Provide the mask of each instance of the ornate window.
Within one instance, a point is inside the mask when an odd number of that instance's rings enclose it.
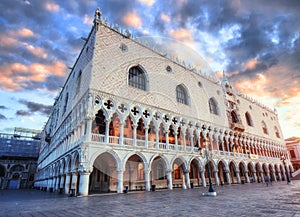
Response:
[[[188,100],[187,93],[185,89],[182,85],[178,85],[176,88],[176,94],[177,102],[188,105]]]
[[[76,94],[79,92],[81,84],[82,71],[80,69],[80,71],[77,77],[77,83]]]
[[[69,94],[67,92],[66,94],[65,101],[63,109],[63,114],[66,112],[68,101]]]
[[[218,105],[216,100],[212,97],[212,98],[209,99],[209,105],[210,113],[217,115],[219,115],[219,110]]]
[[[280,134],[278,128],[275,126],[274,128],[276,137],[279,138],[280,138]]]
[[[262,126],[263,132],[264,134],[268,134],[268,132],[266,124],[263,120],[262,122]]]
[[[145,74],[141,68],[137,66],[130,68],[129,71],[128,80],[128,84],[133,87],[146,91],[147,90],[146,83],[147,79]]]
[[[253,126],[253,122],[251,116],[247,111],[245,114],[245,116],[248,126]]]
[[[239,120],[236,113],[233,111],[231,113],[232,122],[235,123],[239,123]]]

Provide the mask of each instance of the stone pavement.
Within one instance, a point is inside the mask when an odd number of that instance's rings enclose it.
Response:
[[[241,185],[224,186],[216,188],[218,196],[214,197],[203,196],[202,193],[207,193],[207,188],[197,188],[185,190],[180,189],[168,190],[161,190],[153,192],[131,192],[127,194],[108,194],[92,195],[85,197],[70,197],[53,193],[34,190],[0,190],[0,216],[39,216],[43,216],[47,217],[52,216],[70,217],[81,216],[142,216],[214,216],[245,216],[300,217],[300,180],[294,180],[292,185],[288,185],[284,182],[273,183],[273,185],[268,187],[262,183],[245,184]]]

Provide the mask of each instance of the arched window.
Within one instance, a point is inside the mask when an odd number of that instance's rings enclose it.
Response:
[[[82,71],[80,69],[80,71],[77,77],[77,83],[76,94],[79,92],[81,84]]]
[[[264,134],[268,134],[268,132],[266,124],[263,120],[262,122],[262,126],[263,132]]]
[[[245,116],[248,126],[253,126],[253,122],[251,116],[247,111],[245,114]]]
[[[92,132],[93,133],[101,134],[105,135],[106,126],[105,117],[102,110],[99,110],[97,114],[95,116],[95,120],[93,121]]]
[[[176,94],[177,102],[188,105],[188,100],[187,93],[185,89],[182,85],[178,85],[176,88]]]
[[[235,112],[233,110],[231,113],[232,122],[235,123],[239,123],[239,120]]]
[[[136,66],[129,69],[128,81],[128,84],[133,87],[146,91],[147,90],[146,85],[146,76],[142,69],[140,67]]]
[[[279,138],[280,138],[280,134],[278,128],[275,126],[274,128],[276,137]]]
[[[209,99],[209,105],[210,113],[217,115],[219,115],[219,109],[217,103],[217,102],[213,97]]]

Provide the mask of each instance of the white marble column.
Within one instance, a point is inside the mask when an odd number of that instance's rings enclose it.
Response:
[[[175,150],[178,150],[178,138],[177,137],[178,133],[177,130],[179,129],[176,129],[174,133],[175,139]]]
[[[185,172],[185,178],[186,186],[187,188],[191,188],[190,182],[189,171],[185,171],[184,174]]]
[[[218,171],[214,171],[213,174],[214,172],[215,181],[215,185],[218,186],[219,186],[219,182]]]
[[[149,149],[148,148],[148,128],[149,130],[148,126],[145,126],[145,148]]]
[[[69,194],[70,184],[70,173],[67,173],[66,176],[64,190],[65,194]]]
[[[228,184],[231,184],[231,179],[229,171],[226,171],[226,177]]]
[[[241,184],[241,180],[239,171],[236,171],[237,183],[240,184]]]
[[[137,134],[137,124],[133,124],[133,146],[136,146]]]
[[[157,130],[156,128],[156,142],[155,140],[156,149],[159,149],[159,126]]]
[[[104,142],[107,143],[109,142],[109,130],[110,120],[105,120],[106,123],[105,136]]]
[[[145,176],[145,189],[146,191],[150,191],[150,170],[146,169],[144,170]]]
[[[123,171],[122,170],[118,170],[117,173],[118,182],[117,193],[122,193],[123,191]]]
[[[74,192],[72,193],[76,194],[77,192],[77,182],[78,176],[76,172],[74,172],[72,173],[71,188]]]
[[[60,184],[59,189],[60,193],[62,193],[61,190],[61,188],[63,192],[65,185],[64,187],[65,181],[65,176],[63,175],[61,175]]]
[[[122,145],[123,145],[124,131],[124,126],[123,122],[120,122],[120,133],[119,144]]]
[[[253,178],[254,180],[252,181],[257,182],[257,177],[256,172],[253,172]]]
[[[278,171],[278,180],[281,181],[282,181],[282,177],[280,171]]]
[[[248,172],[249,171],[245,172],[245,178],[246,180],[245,179],[246,183],[250,183]]]
[[[59,190],[60,176],[57,176],[56,180],[56,184],[55,189],[56,191],[60,191]]]
[[[169,130],[167,130],[165,134],[166,140],[166,148],[168,151],[169,147]]]
[[[262,171],[260,172],[261,182],[264,183],[265,182],[264,175]]]
[[[86,122],[86,131],[87,141],[91,141],[92,131],[92,120],[90,119],[89,118]]]
[[[172,171],[170,170],[166,172],[167,176],[167,179],[168,189],[172,190],[173,189],[172,178]]]
[[[82,172],[80,173],[79,188],[79,194],[83,196],[87,196],[88,195],[89,187],[89,177],[90,173],[88,172]]]
[[[205,187],[206,187],[206,183],[205,172],[203,171],[200,172],[201,174],[202,186]]]

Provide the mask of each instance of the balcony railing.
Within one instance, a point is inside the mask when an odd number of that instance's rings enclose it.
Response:
[[[193,153],[197,153],[199,152],[198,147],[193,147],[189,145],[183,146],[185,145],[166,144],[168,143],[160,142],[159,141],[158,145],[156,141],[150,141],[146,142],[145,140],[141,140],[140,137],[139,138],[135,140],[132,138],[123,138],[123,145],[126,146],[135,147],[133,146],[140,147],[148,147],[148,149],[157,149],[175,151]],[[236,152],[232,152],[217,150],[213,150],[213,155],[220,156],[225,156],[243,158],[251,158],[262,160],[273,160],[278,159],[273,157],[254,155],[256,156],[256,158],[252,157],[255,156],[253,155]],[[99,143],[104,143],[106,142],[105,135],[99,134],[92,134],[92,141]],[[115,136],[109,136],[108,141],[109,144],[119,145],[120,143],[120,138]]]

